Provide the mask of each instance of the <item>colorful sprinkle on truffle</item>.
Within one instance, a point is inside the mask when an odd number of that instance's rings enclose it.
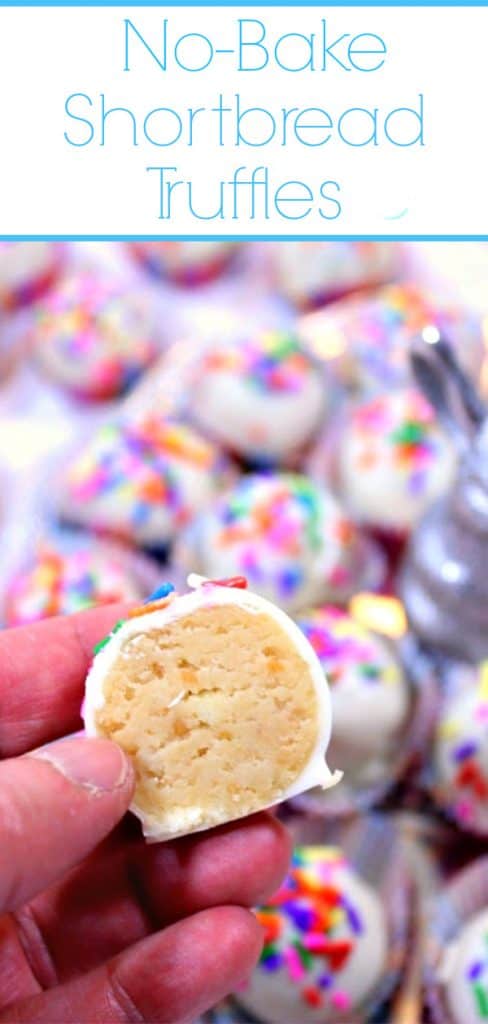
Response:
[[[309,1007],[329,1007],[346,1012],[352,1005],[351,997],[341,983],[341,975],[353,956],[356,944],[365,933],[366,925],[360,908],[354,904],[344,887],[340,871],[348,866],[339,850],[323,847],[295,848],[289,873],[281,888],[265,907],[259,908],[256,914],[266,936],[258,970],[273,974],[284,972],[293,983],[299,987],[301,998]]]
[[[466,970],[466,978],[471,990],[476,1010],[481,1020],[488,1020],[488,930],[483,937],[484,946],[479,955],[468,966]]]
[[[14,576],[7,589],[5,604],[5,617],[8,625],[28,624],[48,617],[75,613],[92,606],[140,598],[140,589],[130,571],[125,554],[118,558],[115,552],[100,545],[80,541],[79,546],[70,546],[65,551],[61,541],[59,551],[54,544],[42,544],[34,556],[31,563]]]
[[[435,750],[435,769],[434,792],[439,801],[461,825],[482,834],[488,834],[488,696],[486,683],[487,661],[477,667],[475,679],[467,688],[463,687],[460,693],[455,692],[448,700],[438,725]]]
[[[209,371],[219,371],[238,375],[251,387],[261,391],[284,392],[296,392],[301,390],[307,377],[311,370],[311,362],[301,349],[298,340],[292,335],[269,330],[257,335],[227,346],[212,349],[203,360],[203,368]]]
[[[354,428],[362,437],[362,450],[359,457],[359,461],[363,468],[373,466],[380,457],[380,448],[379,439],[386,439],[390,447],[390,453],[394,465],[404,476],[406,489],[414,494],[422,491],[426,484],[428,470],[435,459],[439,446],[439,439],[434,412],[430,406],[420,393],[412,390],[407,392],[401,413],[401,417],[388,396],[379,396],[354,410],[352,419]]]
[[[65,277],[58,287],[52,291],[38,309],[34,339],[37,356],[48,373],[74,393],[84,397],[102,399],[122,394],[155,359],[160,349],[157,342],[155,321],[148,295],[141,290],[133,291],[127,288],[127,283],[108,276],[82,271]]]
[[[482,358],[482,345],[479,319],[468,310],[448,304],[415,285],[407,284],[389,284],[371,295],[342,300],[303,318],[299,325],[298,332],[308,350],[321,360],[332,364],[341,379],[349,385],[386,390],[409,380],[409,349],[411,341],[427,326],[436,328],[455,345],[464,364],[476,369]]]
[[[191,428],[156,415],[147,415],[132,421],[124,420],[104,425],[68,471],[65,489],[69,517],[76,522],[88,521],[93,528],[132,539],[147,538],[164,543],[171,539],[175,531],[187,523],[199,506],[199,499],[203,503],[212,496],[224,472],[224,463],[217,449]]]
[[[216,565],[229,566],[229,570],[248,579],[250,586],[291,608],[298,595],[310,591],[312,600],[351,584],[352,568],[358,545],[358,531],[346,518],[335,500],[306,477],[292,474],[277,474],[244,476],[234,489],[217,502],[203,524],[204,535],[200,543],[209,549],[216,549]],[[208,562],[204,557],[200,562],[209,575],[216,575],[210,556]]]
[[[297,622],[314,649],[320,660],[329,681],[332,685],[337,682],[352,668],[357,672],[366,685],[379,686],[399,685],[401,677],[391,658],[386,658],[381,646],[368,631],[343,610],[332,606],[325,606],[300,615]]]

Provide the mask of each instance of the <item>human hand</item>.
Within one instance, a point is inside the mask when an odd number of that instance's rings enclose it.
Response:
[[[134,784],[130,764],[118,747],[108,741],[78,737],[52,742],[80,728],[79,714],[84,680],[94,645],[127,610],[114,606],[0,633],[0,1022],[39,1024],[105,1024],[146,1021],[176,1024],[190,1021],[238,985],[253,966],[261,947],[260,928],[248,908],[275,889],[287,867],[288,841],[281,825],[266,813],[205,834],[154,846],[143,844],[135,818],[122,819],[130,803]]]

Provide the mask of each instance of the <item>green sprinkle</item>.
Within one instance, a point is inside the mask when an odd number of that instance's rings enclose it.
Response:
[[[272,355],[278,359],[284,359],[298,351],[298,347],[296,339],[290,335],[278,335],[272,346]]]
[[[380,669],[376,664],[372,663],[363,663],[360,668],[361,674],[367,678],[375,679],[380,676]]]
[[[394,441],[400,444],[416,444],[422,441],[425,432],[422,424],[414,421],[406,421],[403,425],[393,432],[391,436]]]
[[[312,954],[307,950],[303,946],[298,940],[292,942],[301,960],[303,966],[306,970],[310,970],[314,962]]]
[[[107,635],[94,646],[93,651],[95,655],[99,653],[110,641],[115,634],[117,632],[121,629],[124,624],[126,620],[122,619],[117,621],[113,628],[111,632]]]
[[[264,946],[261,955],[261,960],[266,960],[276,955],[277,951],[273,944],[269,943]]]
[[[96,656],[109,642],[111,638],[111,634],[109,634],[106,636],[93,647],[93,652]]]
[[[479,984],[474,984],[473,989],[477,1004],[479,1014],[482,1019],[488,1019],[488,994],[485,988]]]

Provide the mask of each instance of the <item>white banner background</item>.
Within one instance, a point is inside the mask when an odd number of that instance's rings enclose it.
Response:
[[[0,8],[0,116],[2,151],[0,166],[0,235],[175,235],[306,235],[457,235],[488,234],[487,165],[488,8],[320,8],[316,7],[232,8],[17,8]],[[153,146],[142,137],[142,122],[149,110],[163,105],[178,109],[214,106],[220,92],[230,101],[238,91],[243,105],[279,111],[281,107],[324,107],[333,117],[348,107],[380,108],[380,112],[417,104],[419,92],[425,96],[425,147],[400,148],[383,142],[377,147],[352,148],[334,139],[325,146],[311,148],[292,141],[284,148],[277,140],[260,149],[232,144],[220,148],[216,131],[195,131],[195,145]],[[268,42],[287,32],[320,33],[320,19],[325,17],[330,40],[344,33],[376,33],[386,41],[387,52],[382,69],[368,74],[343,71],[331,61],[328,71],[288,73],[272,65],[253,75],[235,70],[236,54],[218,54],[206,71],[192,74],[172,66],[164,74],[139,41],[132,41],[132,71],[124,71],[124,18],[130,18],[154,49],[160,44],[162,23],[166,16],[172,41],[189,32],[204,33],[217,49],[235,48],[237,18],[258,18],[266,24]],[[229,193],[226,219],[199,220],[191,215],[181,188],[170,219],[160,220],[158,175],[146,172],[146,166],[169,165],[178,167],[177,178],[194,180],[200,211],[217,209],[219,180],[228,181],[241,164],[249,170],[267,164],[271,189],[290,179],[302,180],[316,192],[321,180],[332,179],[340,184],[341,215],[332,221],[320,217],[316,200],[308,217],[294,220],[280,217],[271,205],[266,219],[262,202],[257,202],[253,220],[242,186],[240,216],[233,220]],[[64,132],[79,140],[87,136],[87,127],[66,117],[65,97],[78,91],[91,96],[95,135],[92,144],[79,148],[66,144]],[[138,146],[132,146],[130,122],[125,114],[113,115],[106,126],[106,146],[100,146],[97,107],[102,92],[108,106],[128,106],[138,118]],[[302,44],[290,42],[282,52],[290,62],[304,54]],[[157,131],[169,130],[170,119],[152,121]],[[194,57],[198,51],[185,43],[179,53]]]

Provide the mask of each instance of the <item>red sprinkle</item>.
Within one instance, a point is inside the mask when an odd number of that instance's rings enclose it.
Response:
[[[456,783],[459,787],[471,788],[477,797],[481,800],[488,799],[488,784],[485,779],[477,762],[473,759],[469,759],[462,765],[457,774]]]
[[[217,579],[209,580],[208,583],[215,585],[222,586],[239,589],[247,589],[248,585],[247,579],[242,576],[237,576],[221,579]]]
[[[320,1007],[323,1002],[322,994],[316,989],[311,987],[303,990],[303,997],[306,1002],[312,1007]]]

